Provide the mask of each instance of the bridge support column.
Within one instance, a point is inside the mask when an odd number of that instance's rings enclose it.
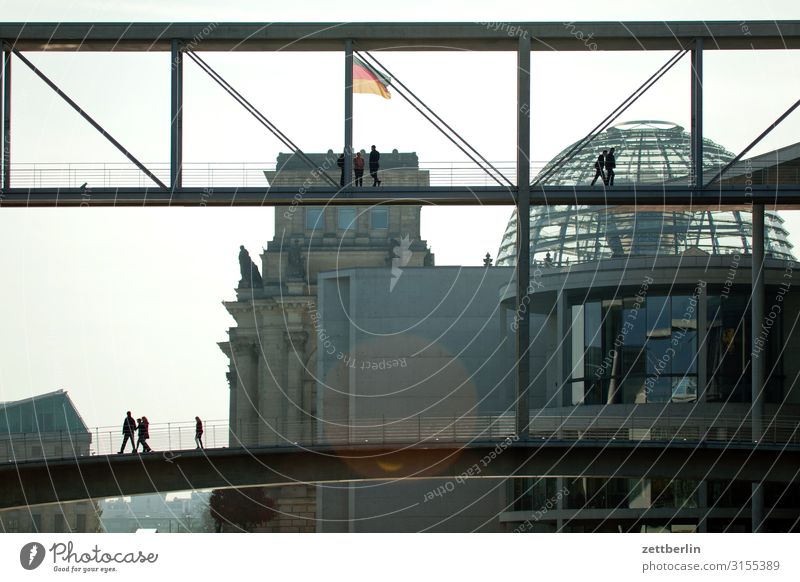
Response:
[[[182,128],[183,113],[182,109],[183,101],[183,55],[180,41],[173,39],[171,43],[171,121],[170,174],[170,186],[173,191],[182,187]]]
[[[11,52],[8,46],[2,42],[2,57],[3,61],[2,68],[2,81],[0,89],[2,92],[2,113],[1,117],[2,127],[2,188],[6,190],[10,188],[11,173],[11,101],[12,77]]]
[[[530,297],[529,293],[530,275],[530,97],[531,90],[530,83],[531,50],[530,38],[527,34],[521,36],[518,43],[517,98],[517,184],[518,192],[517,213],[517,311],[519,315],[516,343],[517,373],[516,382],[516,413],[515,432],[521,440],[528,440],[530,431],[529,389],[530,385]]]
[[[751,439],[754,443],[761,444],[764,395],[764,377],[765,363],[762,355],[767,352],[755,353],[755,340],[758,336],[764,319],[765,288],[763,268],[764,264],[764,204],[753,204],[752,209],[752,264],[751,271],[752,293],[751,328]],[[762,483],[757,482],[752,484],[752,501],[751,505],[752,533],[760,532],[763,519],[764,494]]]
[[[703,177],[703,89],[702,81],[703,77],[703,38],[696,38],[691,53],[691,119],[690,123],[691,141],[691,164],[692,178],[691,183],[697,187],[702,188],[704,184]]]
[[[345,41],[345,74],[344,129],[344,187],[349,188],[352,179],[353,149],[352,143],[353,139],[353,41],[349,39]]]

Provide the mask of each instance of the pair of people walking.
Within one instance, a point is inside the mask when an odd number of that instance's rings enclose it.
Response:
[[[616,165],[615,158],[615,148],[611,147],[610,150],[604,150],[598,157],[594,165],[594,167],[596,172],[590,186],[594,186],[598,178],[602,178],[603,182],[606,186],[613,186],[614,184],[615,169]]]
[[[129,440],[133,448],[132,452],[138,452],[139,445],[142,445],[142,452],[152,452],[151,448],[147,443],[149,436],[149,422],[146,416],[136,419],[133,418],[131,412],[127,410],[127,415],[123,422],[122,432],[123,436],[123,441],[119,453],[120,454],[124,453],[126,445]],[[138,434],[138,439],[134,442],[134,436]]]
[[[378,176],[380,165],[380,153],[373,144],[369,156],[368,164],[370,175],[373,180],[372,187],[380,186],[381,182]],[[366,160],[358,151],[353,161],[353,168],[355,176],[354,186],[359,187],[363,187],[363,178]],[[345,186],[344,165],[344,154],[340,154],[336,165],[341,169],[340,182],[340,186]]]
[[[129,410],[123,422],[122,430],[123,438],[122,444],[118,454],[123,454],[129,440],[133,448],[132,453],[138,452],[140,444],[142,447],[142,452],[151,452],[152,450],[146,441],[150,438],[149,431],[149,421],[145,415],[135,420]],[[203,424],[199,416],[196,416],[195,437],[195,441],[198,449],[205,449],[202,442],[203,428]],[[134,437],[138,432],[138,439],[134,444]]]

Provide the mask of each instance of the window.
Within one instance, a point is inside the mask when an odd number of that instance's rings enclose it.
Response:
[[[338,230],[346,230],[350,229],[355,226],[356,214],[356,208],[338,208]]]
[[[371,209],[371,229],[388,229],[388,208],[383,208],[380,207]]]
[[[306,221],[305,228],[308,230],[315,230],[321,228],[324,224],[324,214],[322,208],[306,208]]]
[[[82,533],[88,533],[86,529],[86,515],[81,513],[76,515],[76,531]]]
[[[53,530],[56,533],[65,533],[65,519],[62,513],[57,513],[54,515]]]

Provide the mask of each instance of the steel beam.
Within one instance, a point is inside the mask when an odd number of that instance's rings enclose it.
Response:
[[[691,183],[696,186],[704,185],[703,176],[703,58],[703,38],[696,38],[691,53],[691,102],[690,106],[691,114],[690,128],[691,138],[691,172],[692,178]]]
[[[3,72],[2,95],[3,104],[2,109],[2,186],[3,190],[8,190],[11,185],[11,122],[12,70],[11,49],[6,45],[2,44]]]
[[[149,22],[119,23],[63,23],[0,23],[0,38],[13,39],[20,50],[55,51],[170,51],[172,38],[202,38],[203,51],[341,51],[345,39],[357,39],[360,46],[366,50],[390,48],[395,51],[442,50],[514,51],[518,37],[525,36],[532,39],[532,49],[543,51],[630,50],[672,50],[688,45],[696,38],[706,38],[709,50],[800,49],[800,20],[768,21],[748,21],[746,33],[737,21],[583,22],[371,22],[345,23],[276,22],[163,23]]]
[[[488,205],[516,205],[517,194],[507,188],[497,186],[475,187],[414,187],[390,186],[379,188],[353,188],[345,198],[337,187],[308,187],[301,200],[297,198],[297,187],[270,187],[214,187],[213,192],[201,187],[186,187],[173,191],[150,187],[92,188],[92,197],[88,201],[78,188],[13,188],[5,191],[0,206],[61,207],[86,205],[97,206],[285,206],[329,205],[336,206],[375,204],[483,206]],[[749,203],[764,204],[779,210],[800,210],[800,184],[752,186],[752,192],[745,192],[745,185],[724,187],[711,193],[686,187],[625,189],[621,186],[603,191],[586,187],[550,187],[531,191],[531,205],[575,204],[596,205],[628,205],[640,209],[661,209],[679,206],[685,210],[712,210],[720,207],[750,209]]]
[[[755,351],[755,339],[759,337],[764,317],[765,287],[763,272],[764,264],[764,204],[754,204],[752,210],[752,258],[751,277],[752,287],[751,320],[751,420],[752,442],[761,444],[763,427],[762,422],[764,405],[765,351],[759,353]],[[762,526],[764,505],[763,488],[759,482],[755,482],[752,486],[751,514],[752,520],[752,532],[759,532]],[[778,338],[771,338],[772,341],[778,341]]]
[[[516,314],[518,321],[516,344],[517,371],[516,384],[516,433],[520,439],[527,440],[529,436],[530,413],[529,408],[530,364],[530,312],[529,308],[530,264],[530,108],[531,96],[530,73],[531,62],[530,47],[530,39],[525,35],[519,39],[517,54],[517,186],[518,193],[517,210],[517,306]]]
[[[183,103],[183,55],[181,42],[173,38],[171,46],[171,116],[170,139],[170,185],[173,190],[182,187],[182,139],[183,113],[182,109]]]
[[[344,187],[349,189],[353,175],[352,171],[353,159],[353,149],[352,145],[353,139],[353,42],[350,38],[345,41],[345,61],[344,126]]]
[[[756,447],[746,443],[705,443],[599,441],[539,440],[515,443],[496,453],[499,440],[451,444],[424,443],[420,446],[397,445],[317,445],[313,446],[228,448],[177,451],[169,463],[160,455],[94,455],[75,458],[0,464],[0,509],[112,496],[185,490],[188,484],[197,489],[235,486],[418,479],[451,479],[462,477],[490,453],[496,455],[476,478],[507,479],[510,475],[529,478],[547,476],[641,479],[642,474],[652,478],[700,480],[710,477],[721,480],[751,480],[757,478],[780,483],[790,483],[796,480],[796,468],[800,463],[800,449],[795,445],[776,445]]]

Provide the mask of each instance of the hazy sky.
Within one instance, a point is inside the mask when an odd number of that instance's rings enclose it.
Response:
[[[89,425],[117,425],[128,408],[156,423],[194,418],[223,419],[228,415],[227,361],[216,345],[233,322],[220,302],[231,299],[238,278],[237,247],[244,243],[254,257],[273,235],[272,209],[128,209],[0,210],[0,400],[13,400],[60,388],[68,390]],[[246,1],[54,1],[0,2],[0,14],[5,21],[374,21],[697,20],[800,19],[800,2],[786,1],[557,2],[414,1],[347,4],[327,1],[282,2]],[[136,155],[148,163],[168,162],[169,124],[169,56],[165,54],[34,54],[27,55]],[[390,69],[493,161],[515,159],[514,54],[438,53],[389,53],[380,57]],[[533,57],[533,158],[543,162],[583,135],[666,60],[670,53],[536,53]],[[338,54],[214,54],[206,59],[306,151],[325,151],[342,143],[342,56]],[[705,136],[737,152],[799,97],[800,54],[793,52],[705,54]],[[14,65],[13,162],[120,162],[121,156],[20,63]],[[185,95],[185,162],[273,162],[283,147],[187,60]],[[462,160],[462,156],[401,100],[356,95],[355,145],[362,148],[376,142],[381,150],[416,151],[423,162]],[[440,264],[478,265],[486,251],[495,254],[511,208],[423,209],[423,233]],[[689,126],[689,64],[684,61],[624,115],[623,119],[665,119]],[[755,153],[800,141],[800,113],[795,112]],[[800,220],[789,214],[788,221],[795,245],[800,245]]]

